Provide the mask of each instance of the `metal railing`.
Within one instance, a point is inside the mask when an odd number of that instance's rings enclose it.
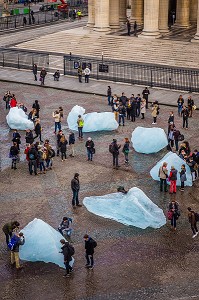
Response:
[[[146,64],[126,61],[121,62],[116,60],[103,59],[99,59],[88,57],[78,56],[70,54],[72,55],[64,55],[64,74],[77,76],[77,67],[82,64],[83,70],[87,64],[91,68],[91,72],[90,77],[100,80],[106,80],[118,82],[123,82],[133,84],[143,85],[153,87],[157,87],[181,90],[192,92],[199,92],[199,69],[194,69],[182,68],[159,65]]]

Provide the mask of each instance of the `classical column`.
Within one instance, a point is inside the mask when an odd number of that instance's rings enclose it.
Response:
[[[109,21],[109,0],[95,0],[95,24],[94,29],[95,31],[106,32],[110,30]]]
[[[92,27],[90,28],[94,27],[95,23],[95,0],[88,0],[88,20],[87,27]]]
[[[126,23],[127,19],[127,13],[126,15],[127,5],[127,1],[125,0],[119,0],[119,5],[120,15],[119,19],[121,23]]]
[[[169,0],[158,0],[160,1],[159,12],[159,30],[161,33],[165,33],[169,32],[168,27],[168,18],[169,4]]]
[[[198,2],[197,18],[197,31],[194,37],[191,41],[194,42],[199,42],[199,0],[197,0]]]
[[[198,0],[190,0],[190,23],[192,23],[192,24],[197,22],[197,16],[198,4]]]
[[[139,25],[143,24],[144,10],[144,0],[131,0],[131,21],[132,23],[136,21],[138,25]]]
[[[138,37],[154,38],[158,38],[161,36],[160,34],[158,25],[159,21],[159,0],[145,0],[144,3],[144,28],[142,32]]]
[[[110,17],[110,25],[111,29],[119,29],[120,27],[119,15],[119,11],[120,5],[119,7],[120,0],[110,0],[110,8],[109,13],[110,11],[109,19]]]
[[[176,21],[175,25],[179,27],[183,27],[185,28],[189,27],[190,23],[189,20],[189,16],[190,0],[178,0],[177,3],[176,20]]]

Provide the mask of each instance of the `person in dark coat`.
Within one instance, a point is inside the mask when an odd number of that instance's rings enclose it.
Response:
[[[94,259],[93,257],[94,253],[94,249],[97,245],[96,241],[95,241],[87,234],[84,235],[85,245],[86,255],[85,255],[87,263],[86,263],[85,267],[91,269],[93,269],[94,263]]]
[[[13,137],[12,141],[13,143],[17,143],[17,147],[20,152],[19,144],[20,146],[21,143],[20,138],[21,138],[20,134],[18,132],[16,128],[13,133]]]
[[[118,163],[119,151],[119,150],[121,147],[122,146],[117,144],[117,140],[115,139],[113,139],[113,142],[111,144],[111,148],[112,148],[111,152],[113,157],[113,168],[118,169],[120,167]]]
[[[36,82],[37,80],[37,64],[33,64],[33,68],[32,68],[35,80]]]
[[[14,229],[19,228],[20,224],[18,221],[12,221],[14,222],[9,222],[5,224],[4,225],[2,229],[5,235],[6,239],[6,244],[8,245],[9,242],[11,237],[12,237],[12,233]]]
[[[19,152],[18,147],[16,142],[14,142],[10,149],[10,153],[9,155],[11,159],[12,157],[12,162],[11,169],[17,170],[15,169],[17,169],[16,164],[19,157],[18,156]]]
[[[75,173],[74,177],[71,181],[71,188],[73,193],[72,204],[73,208],[76,208],[75,205],[80,207],[83,205],[79,204],[79,199],[78,197],[80,188],[79,175],[78,173]]]
[[[112,93],[111,88],[109,85],[107,91],[108,105],[111,105],[111,101]]]
[[[184,106],[181,112],[181,114],[183,118],[183,127],[184,129],[186,125],[186,129],[188,129],[188,125],[189,111],[187,107],[185,106]]]
[[[60,75],[60,73],[58,69],[57,72],[56,70],[53,76],[54,78],[54,81],[59,81]]]
[[[148,98],[150,94],[150,92],[148,88],[146,86],[145,88],[142,92],[143,97],[146,101],[146,109],[148,109]]]
[[[198,234],[197,222],[195,212],[190,208],[192,207],[189,207],[187,208],[188,212],[188,216],[189,222],[191,225],[191,227],[193,234],[192,238],[195,238]]]
[[[64,256],[64,262],[66,269],[66,274],[62,277],[68,277],[70,276],[70,272],[74,271],[73,270],[69,263],[70,263],[71,259],[72,261],[72,256],[71,256],[69,247],[69,243],[63,239],[61,239],[60,242],[63,246],[61,248],[62,251],[61,252]]]
[[[33,167],[34,169],[34,174],[37,175],[37,163],[38,153],[36,149],[35,148],[34,144],[33,143],[30,147],[29,152],[28,150],[29,164],[29,172],[31,176],[33,173]]]
[[[176,230],[176,220],[178,219],[179,215],[179,207],[178,203],[174,200],[172,200],[169,204],[169,212],[170,210],[173,214],[171,221],[171,226],[173,230]]]
[[[62,130],[59,130],[57,136],[57,156],[59,156],[59,152],[60,150],[59,146],[61,137],[64,135]]]
[[[40,73],[40,77],[41,85],[44,85],[45,78],[47,74],[46,70],[44,69],[46,68],[42,68],[41,72]]]
[[[131,24],[128,18],[127,20],[127,24],[126,22],[127,26],[127,33],[129,37],[131,34]]]
[[[69,137],[69,144],[71,152],[72,153],[68,156],[74,157],[74,148],[75,140],[75,136],[73,132],[70,132]]]
[[[33,138],[36,139],[39,135],[40,142],[43,142],[41,136],[41,132],[42,128],[41,127],[40,121],[41,120],[37,119],[35,125],[35,129],[34,129],[36,136]]]
[[[32,144],[34,141],[34,139],[32,131],[30,129],[26,130],[26,132],[25,139],[27,144]]]
[[[91,137],[89,137],[85,145],[85,146],[87,149],[87,153],[88,159],[86,160],[91,161],[92,161],[94,152],[94,143]]]
[[[24,236],[22,232],[18,233],[14,233],[14,235],[17,240],[16,244],[15,245],[11,251],[11,265],[14,265],[15,264],[17,270],[21,269],[22,267],[20,266],[19,259],[19,249],[20,245],[24,245],[25,241],[25,240]]]
[[[61,157],[62,161],[65,160],[66,160],[66,155],[67,147],[66,147],[68,143],[68,142],[63,134],[60,139],[59,146],[60,151],[61,153]]]
[[[39,118],[40,104],[39,106],[38,100],[35,100],[35,101],[32,106],[32,108],[36,110],[35,116],[38,118]]]

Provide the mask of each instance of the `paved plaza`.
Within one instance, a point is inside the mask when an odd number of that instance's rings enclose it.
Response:
[[[112,170],[112,158],[108,150],[109,143],[116,137],[122,145],[124,137],[131,138],[131,134],[134,128],[138,126],[152,127],[152,119],[150,110],[147,111],[145,120],[137,119],[135,123],[126,120],[126,125],[113,132],[101,132],[85,134],[83,142],[76,141],[74,158],[69,158],[63,163],[59,157],[54,158],[53,169],[46,174],[31,177],[28,172],[28,167],[23,154],[23,150],[25,145],[24,132],[19,132],[22,136],[21,153],[21,161],[16,171],[10,169],[8,154],[12,133],[8,128],[5,120],[6,114],[5,103],[0,101],[1,113],[0,119],[1,129],[1,164],[2,170],[0,174],[0,228],[6,222],[12,219],[19,220],[22,228],[35,217],[40,218],[56,229],[60,221],[65,214],[73,219],[73,226],[74,230],[72,238],[76,250],[74,274],[68,279],[62,277],[64,270],[53,264],[23,262],[24,268],[18,273],[9,266],[9,254],[6,250],[4,236],[0,234],[0,298],[8,300],[17,299],[45,300],[74,299],[153,299],[164,300],[168,299],[179,300],[199,299],[198,286],[198,239],[192,239],[192,233],[188,222],[186,209],[189,205],[198,211],[198,182],[191,188],[186,188],[184,194],[177,192],[176,199],[180,204],[182,214],[178,222],[177,232],[171,232],[168,225],[156,230],[150,228],[145,230],[134,227],[129,227],[108,219],[101,218],[88,212],[84,206],[74,211],[71,206],[71,195],[70,182],[75,172],[79,172],[81,185],[80,196],[80,202],[85,196],[102,195],[115,192],[119,184],[128,189],[134,186],[141,188],[151,200],[166,212],[170,198],[169,194],[160,194],[159,189],[159,184],[150,178],[149,171],[167,152],[166,148],[155,155],[144,155],[137,153],[131,148],[129,167],[125,166],[122,152],[119,157],[121,168],[117,170]],[[101,112],[111,110],[108,106],[106,97],[97,94],[105,95],[108,83],[104,82],[91,81],[87,87],[83,82],[81,87],[76,78],[62,77],[56,89],[52,88],[55,84],[49,74],[46,81],[46,89],[34,84],[31,72],[15,71],[4,69],[0,74],[2,80],[4,73],[11,82],[0,82],[0,95],[9,90],[16,94],[17,99],[25,103],[30,111],[33,101],[38,98],[41,108],[42,139],[49,138],[51,143],[55,148],[54,124],[51,113],[59,106],[63,106],[64,112],[63,130],[67,137],[69,132],[66,121],[66,117],[73,106],[77,104],[83,106],[87,113],[94,111]],[[177,116],[177,108],[173,107],[177,126],[182,132],[190,143],[192,149],[199,146],[198,122],[199,112],[195,111],[194,117],[190,120],[189,131],[182,130],[182,119]],[[83,236],[86,231],[98,242],[95,255],[95,268],[91,272],[85,269],[84,245]],[[179,92],[151,89],[150,101],[156,96],[161,103],[162,99],[176,102]],[[116,84],[111,84],[113,92],[120,95],[123,90],[128,95],[142,91],[143,87]],[[85,142],[90,134],[95,143],[96,154],[92,163],[87,161]],[[158,126],[167,130],[167,120],[171,107],[161,105],[158,120]],[[18,81],[29,83],[33,85],[22,84]],[[80,92],[84,89],[89,94]],[[197,102],[197,95],[192,96]]]

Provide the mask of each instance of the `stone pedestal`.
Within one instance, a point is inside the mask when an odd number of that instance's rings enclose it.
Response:
[[[192,42],[199,42],[199,8],[197,11],[197,31],[194,37],[195,38],[190,41]],[[199,0],[197,0],[198,2],[198,9],[199,7]]]
[[[159,38],[161,35],[159,31],[159,0],[145,0],[144,3],[144,28],[142,32],[138,37],[149,38]]]
[[[197,21],[197,16],[198,4],[198,0],[190,0],[190,17],[189,19],[191,24],[195,24]]]
[[[127,19],[127,1],[125,0],[119,0],[119,6],[120,14],[119,19],[121,23],[126,23]]]
[[[93,28],[95,24],[95,0],[88,0],[88,20],[87,27]]]
[[[169,4],[169,0],[158,0],[160,1],[159,10],[159,31],[162,33],[167,33],[169,32],[168,25],[168,18]]]
[[[184,28],[188,28],[190,26],[189,17],[190,0],[178,0],[177,3],[176,20],[175,26]]]
[[[138,25],[142,25],[144,20],[144,0],[131,0],[131,22],[134,23],[136,21]]]
[[[110,31],[109,20],[109,0],[95,0],[95,23],[94,30],[97,31],[102,32],[106,32]]]
[[[109,16],[110,22],[110,28],[113,29],[118,29],[120,28],[119,11],[120,5],[119,7],[120,0],[109,0],[110,2],[110,12],[109,10],[110,14]]]

